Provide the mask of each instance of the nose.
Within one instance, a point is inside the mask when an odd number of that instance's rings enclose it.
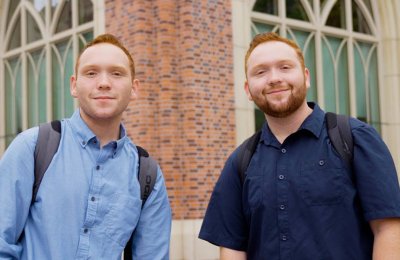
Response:
[[[107,74],[108,73],[101,73],[98,84],[98,88],[102,88],[100,89],[106,88],[110,88],[110,80]]]
[[[282,81],[281,72],[280,74],[279,70],[275,69],[271,69],[269,75],[268,80],[268,84],[273,86],[274,85],[279,85]]]

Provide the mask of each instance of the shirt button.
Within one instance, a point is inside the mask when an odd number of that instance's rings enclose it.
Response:
[[[95,138],[93,142],[95,144],[97,144],[97,140]]]
[[[284,210],[285,209],[285,205],[282,204],[278,207],[282,210]]]
[[[282,180],[286,177],[284,175],[280,175],[277,177],[281,180]]]
[[[324,160],[320,160],[319,163],[320,166],[322,166],[326,163],[325,162]]]
[[[86,145],[86,141],[82,141],[82,145]]]
[[[93,201],[95,201],[95,197],[91,197],[91,201],[95,202]]]
[[[98,164],[96,167],[96,170],[100,170],[100,166]]]
[[[281,238],[283,241],[286,241],[287,239],[286,235],[282,235]]]
[[[285,148],[281,149],[281,152],[284,154],[287,152]]]
[[[88,228],[85,228],[84,231],[85,235],[88,231]]]

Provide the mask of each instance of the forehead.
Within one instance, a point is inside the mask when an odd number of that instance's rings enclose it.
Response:
[[[255,63],[266,62],[277,62],[283,60],[290,60],[297,61],[299,60],[296,52],[293,47],[283,42],[277,41],[270,41],[272,42],[267,42],[259,44],[252,52],[249,57],[248,62],[248,66]]]
[[[129,67],[129,60],[127,56],[123,50],[116,46],[112,44],[106,43],[99,43],[101,44],[96,44],[88,48],[81,54],[79,62],[80,66],[91,65],[112,65],[125,66]]]

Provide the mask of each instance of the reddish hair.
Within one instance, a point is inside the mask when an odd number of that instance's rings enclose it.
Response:
[[[245,56],[245,69],[246,79],[247,77],[247,62],[253,50],[259,45],[263,43],[275,41],[281,42],[285,43],[294,49],[298,57],[302,67],[304,70],[305,66],[304,57],[302,51],[298,45],[292,40],[282,37],[277,34],[273,32],[269,32],[265,33],[257,34],[253,39]]]
[[[130,70],[132,75],[132,80],[135,76],[135,72],[134,61],[131,55],[127,49],[125,47],[114,35],[110,34],[101,34],[91,41],[91,42],[87,43],[81,51],[77,58],[76,64],[75,67],[75,73],[77,77],[77,75],[80,58],[83,52],[90,47],[91,47],[98,44],[106,43],[111,44],[121,49],[126,55],[129,61]]]

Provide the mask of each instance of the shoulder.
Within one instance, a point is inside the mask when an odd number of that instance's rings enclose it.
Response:
[[[372,126],[355,118],[351,118],[350,121],[354,143],[354,162],[368,162],[369,166],[376,165],[380,167],[392,168],[394,164],[392,159],[391,154],[386,144],[383,140],[381,136],[376,129]]]
[[[377,130],[371,125],[368,124],[358,119],[351,117],[350,118],[350,125],[353,136],[356,142],[361,139],[374,139],[379,140],[383,142],[381,137]]]
[[[34,127],[23,132],[17,135],[15,139],[10,144],[1,158],[0,163],[0,169],[6,169],[10,171],[29,172],[29,170],[33,164],[34,157],[34,153],[38,131],[38,127]]]
[[[27,149],[32,151],[33,152],[37,141],[38,133],[38,129],[39,129],[36,125],[36,127],[31,128],[19,133],[11,143],[7,150],[11,150],[16,151],[23,149]]]

